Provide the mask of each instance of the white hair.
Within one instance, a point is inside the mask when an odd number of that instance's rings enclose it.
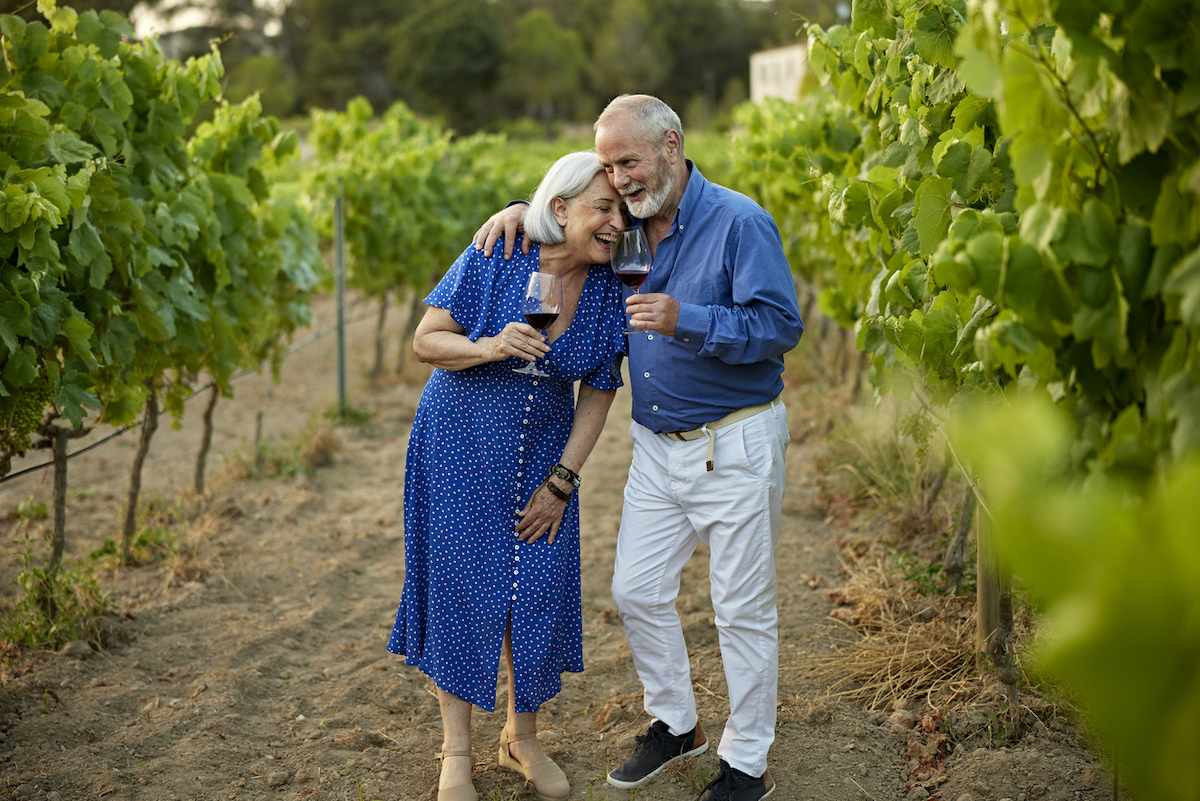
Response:
[[[552,202],[556,197],[567,201],[582,193],[604,169],[594,151],[580,151],[567,154],[559,159],[549,168],[530,200],[530,205],[524,217],[524,234],[534,241],[547,244],[560,244],[566,239],[563,227],[559,224],[554,215]]]
[[[643,134],[656,146],[661,146],[668,132],[674,130],[679,134],[681,154],[683,143],[683,130],[680,118],[668,104],[655,96],[623,94],[613,99],[599,116],[593,127],[597,132],[613,118],[627,115],[637,122]]]

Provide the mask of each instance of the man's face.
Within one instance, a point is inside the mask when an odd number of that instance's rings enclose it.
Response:
[[[664,144],[656,144],[640,133],[636,122],[625,118],[619,118],[613,122],[599,129],[596,134],[596,150],[613,186],[623,198],[634,216],[643,219],[651,218],[660,211],[674,188],[674,177]]]

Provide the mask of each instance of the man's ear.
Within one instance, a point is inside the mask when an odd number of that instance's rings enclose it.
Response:
[[[556,197],[551,200],[551,209],[556,221],[560,226],[565,227],[567,223],[567,211],[568,205],[561,197]]]
[[[674,164],[681,158],[682,152],[681,141],[679,133],[674,130],[669,130],[664,138],[663,143],[669,163]]]

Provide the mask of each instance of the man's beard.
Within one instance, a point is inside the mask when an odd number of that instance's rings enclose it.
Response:
[[[644,198],[638,202],[632,202],[626,195],[625,200],[631,214],[635,217],[641,219],[648,219],[658,213],[673,190],[674,182],[674,175],[668,166],[659,176],[658,186],[654,188],[639,182],[632,183],[626,190],[627,195],[645,189]]]

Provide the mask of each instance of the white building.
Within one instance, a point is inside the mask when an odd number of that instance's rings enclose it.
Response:
[[[797,44],[754,53],[750,58],[750,100],[755,103],[761,103],[765,97],[777,97],[791,101],[798,100],[800,87],[807,70],[807,49],[805,44]]]

